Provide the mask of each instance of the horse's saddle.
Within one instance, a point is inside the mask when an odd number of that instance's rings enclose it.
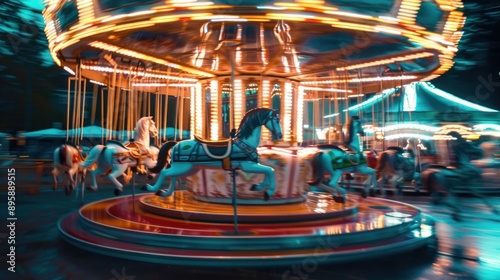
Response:
[[[351,147],[347,145],[339,145],[335,147],[335,148],[344,152],[345,154],[346,155],[334,158],[332,156],[332,163],[334,168],[336,168],[341,169],[359,165],[359,164],[363,164],[367,163],[367,160],[363,152],[358,153],[358,152]]]
[[[195,139],[201,144],[211,147],[226,147],[229,145],[230,145],[231,138],[219,140],[207,140],[200,137],[201,136],[194,135]]]
[[[126,148],[128,149],[128,153],[118,153],[114,155],[116,156],[130,156],[135,159],[140,159],[141,157],[149,154],[149,149],[145,147],[141,144],[136,142],[128,142],[122,145]]]
[[[195,139],[201,146],[205,152],[206,155],[210,158],[218,160],[222,160],[230,157],[232,150],[232,139],[213,140],[207,140],[195,135]]]

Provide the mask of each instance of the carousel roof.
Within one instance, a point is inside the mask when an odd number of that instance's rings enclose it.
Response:
[[[341,88],[371,93],[380,87],[389,88],[394,80],[417,81],[435,78],[451,68],[465,19],[462,12],[462,2],[457,0],[434,0],[430,1],[408,0],[264,1],[176,1],[100,0],[76,1],[46,0],[44,14],[47,36],[52,57],[59,64],[75,71],[80,62],[82,76],[103,83],[109,83],[113,72],[121,73],[128,77],[141,78],[148,82],[174,82],[192,83],[203,79],[231,75],[253,75],[283,78],[299,82],[303,85],[325,88]]]

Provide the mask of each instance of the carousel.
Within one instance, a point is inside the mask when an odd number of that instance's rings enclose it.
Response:
[[[261,266],[351,261],[414,250],[435,242],[434,220],[412,205],[376,197],[380,192],[375,172],[365,154],[363,116],[348,109],[352,102],[363,103],[366,93],[381,92],[399,85],[436,78],[452,67],[464,20],[461,1],[382,0],[378,1],[242,1],[238,3],[191,1],[168,1],[46,0],[43,13],[50,52],[54,61],[73,75],[68,80],[68,129],[81,129],[86,121],[87,82],[92,83],[92,123],[96,115],[104,129],[130,131],[122,140],[110,133],[102,134],[102,142],[91,149],[87,157],[68,155],[80,153],[67,145],[54,153],[59,167],[69,161],[72,174],[90,173],[93,179],[89,189],[97,190],[96,175],[105,174],[119,196],[86,204],[77,212],[60,218],[59,229],[64,239],[75,246],[101,254],[149,262],[211,266]],[[328,125],[339,128],[333,141],[306,144],[304,127],[319,119],[326,107],[314,105],[317,100],[329,100],[329,111],[337,114]],[[130,170],[156,174],[153,182],[143,187],[146,193],[121,195],[130,179]],[[360,192],[355,194],[347,188],[350,174],[363,174]],[[189,136],[176,135],[171,140],[166,133],[169,123]],[[75,187],[72,180],[68,193]]]

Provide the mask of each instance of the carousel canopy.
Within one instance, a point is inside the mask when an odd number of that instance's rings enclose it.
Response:
[[[465,20],[462,1],[456,0],[411,1],[403,0],[265,1],[157,1],[94,0],[80,6],[78,1],[45,1],[44,17],[51,55],[58,64],[72,71],[80,64],[84,77],[107,84],[115,71],[126,76],[145,78],[148,82],[193,83],[200,80],[232,75],[248,75],[269,76],[296,81],[307,87],[340,88],[373,93],[381,84],[387,89],[396,80],[403,79],[408,82],[435,78],[451,68]]]

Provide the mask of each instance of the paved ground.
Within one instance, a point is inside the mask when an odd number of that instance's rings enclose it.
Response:
[[[420,280],[429,279],[468,279],[495,280],[500,279],[500,216],[495,215],[483,202],[475,198],[463,197],[458,199],[463,211],[463,221],[457,222],[450,218],[449,211],[443,206],[430,206],[428,197],[411,195],[397,196],[389,196],[388,198],[405,201],[421,207],[425,212],[434,216],[438,224],[438,253],[433,259],[421,251],[369,261],[334,265],[307,263],[297,266],[267,268],[263,269],[241,268],[215,268],[185,267],[151,264],[92,254],[69,245],[60,239],[56,226],[57,221],[62,215],[78,210],[82,203],[79,196],[66,197],[61,189],[53,193],[48,187],[42,187],[40,192],[33,194],[23,191],[16,192],[15,264],[16,273],[9,272],[6,258],[9,250],[7,242],[8,233],[6,211],[7,193],[0,192],[2,226],[0,230],[0,279],[113,279],[117,280],[162,279],[257,279],[261,280],[274,279],[304,280],[309,279],[381,279],[385,280],[400,279],[405,280],[416,279]],[[86,194],[85,201],[89,202],[113,196],[111,186],[102,187],[98,192]],[[489,202],[500,207],[500,197],[489,197]],[[124,194],[132,193],[129,188]]]

